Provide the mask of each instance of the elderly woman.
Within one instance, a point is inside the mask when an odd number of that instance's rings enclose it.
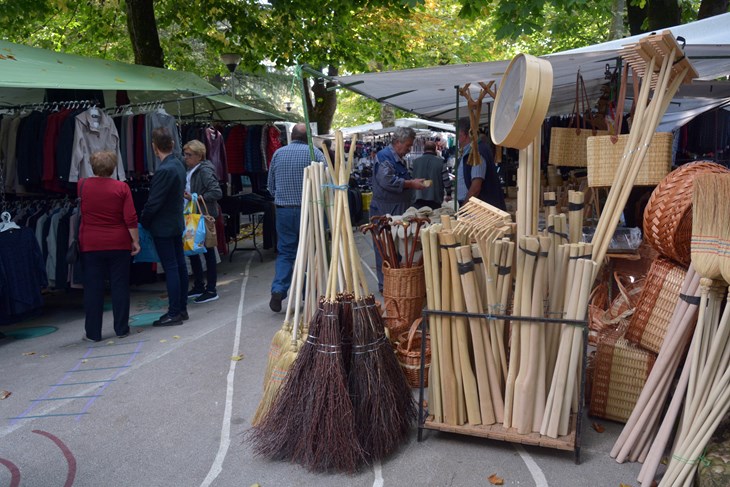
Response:
[[[396,127],[393,133],[391,144],[378,152],[373,170],[372,185],[373,195],[369,210],[370,217],[388,214],[401,216],[412,203],[414,198],[414,190],[425,190],[424,179],[420,178],[414,179],[410,175],[403,158],[410,152],[416,136],[415,131],[409,127]],[[376,247],[375,249],[376,270],[378,278],[379,290],[382,294],[383,288],[382,257]]]
[[[105,278],[109,278],[111,291],[114,331],[118,338],[126,337],[129,333],[130,290],[129,286],[130,258],[140,251],[137,223],[137,217],[128,185],[111,177],[117,167],[117,154],[105,151],[92,154],[89,161],[95,177],[81,179],[78,183],[81,217],[79,240],[84,278],[85,333],[82,339],[97,342],[101,340],[102,321],[104,300]]]
[[[216,177],[215,169],[211,162],[205,160],[206,154],[206,148],[203,143],[197,140],[192,140],[183,146],[183,155],[187,170],[186,184],[184,198],[191,201],[193,192],[203,198],[210,214],[214,218],[218,216],[218,206],[217,201],[222,198],[222,192]],[[189,256],[195,284],[188,294],[188,298],[194,298],[194,303],[203,303],[219,299],[216,288],[217,282],[216,257],[215,249],[211,247],[205,252],[207,283],[204,283],[202,266],[199,254]]]

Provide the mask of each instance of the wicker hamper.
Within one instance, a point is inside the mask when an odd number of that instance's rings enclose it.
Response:
[[[658,257],[653,263],[646,277],[642,292],[637,302],[637,306],[626,331],[625,338],[631,342],[655,353],[659,352],[676,305],[679,299],[679,292],[688,269],[663,257]]]
[[[383,292],[385,312],[385,322],[390,331],[390,336],[393,341],[403,332],[408,330],[413,321],[421,316],[425,298],[425,277],[423,265],[407,268],[392,268],[384,261],[383,268]]]
[[[706,161],[700,161],[682,165],[665,177],[653,191],[644,212],[643,221],[644,239],[663,256],[670,258],[685,266],[689,265],[691,257],[690,245],[692,230],[692,204],[693,182],[698,175],[708,173],[726,173],[730,172],[727,168],[718,164]]]
[[[618,333],[614,333],[598,344],[596,354],[593,363],[593,378],[591,386],[591,391],[589,413],[595,416],[625,423],[630,416],[645,384],[647,378],[656,359],[656,355],[652,352],[644,350],[629,342]]]
[[[626,144],[630,134],[618,135],[617,142],[613,144],[614,136],[606,135],[587,138],[588,185],[592,187],[611,187],[614,181],[615,173],[624,154]],[[659,132],[654,134],[647,150],[634,186],[655,186],[670,172],[672,161],[672,151],[673,137],[671,133]]]

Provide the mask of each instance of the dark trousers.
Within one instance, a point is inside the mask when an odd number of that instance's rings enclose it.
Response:
[[[443,205],[437,201],[431,200],[419,199],[417,200],[416,200],[413,206],[417,207],[415,208],[420,208],[426,206],[434,210],[439,208]]]
[[[203,254],[206,264],[206,270],[207,286],[203,280],[203,270],[200,255],[195,255],[189,256],[190,263],[194,279],[194,289],[199,290],[204,289],[209,292],[216,293],[217,278],[216,259],[215,248],[206,248],[206,253]]]
[[[110,250],[104,251],[81,252],[84,275],[84,294],[85,326],[86,336],[93,340],[101,340],[105,285],[104,281],[108,276],[111,290],[114,330],[117,336],[123,335],[129,332],[129,319],[130,297],[129,279],[130,273],[130,250]]]
[[[181,236],[173,237],[153,237],[154,243],[165,272],[169,304],[168,313],[171,316],[177,316],[183,311],[187,311],[188,274],[183,249],[183,245]]]

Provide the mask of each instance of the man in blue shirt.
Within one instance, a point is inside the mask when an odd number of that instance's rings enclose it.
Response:
[[[282,301],[286,296],[291,283],[298,242],[304,173],[304,168],[311,164],[311,159],[309,149],[305,124],[299,123],[292,128],[290,144],[279,149],[274,153],[268,175],[268,189],[273,194],[276,210],[277,256],[275,270],[275,275],[271,288],[270,309],[275,312],[280,312],[282,308]],[[325,162],[324,154],[318,149],[314,148],[315,161]]]
[[[370,217],[388,214],[401,216],[412,203],[414,198],[413,191],[425,189],[424,178],[414,179],[410,175],[403,159],[410,151],[415,139],[415,131],[408,127],[397,127],[393,132],[391,144],[377,153],[377,159],[373,169],[372,186],[373,195],[369,210]],[[383,285],[382,257],[375,247],[376,270],[378,278],[379,290],[382,294]]]

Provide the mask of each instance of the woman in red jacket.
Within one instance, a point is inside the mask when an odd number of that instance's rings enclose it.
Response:
[[[79,241],[84,277],[84,306],[86,315],[84,341],[101,341],[105,277],[110,281],[115,334],[120,338],[129,335],[129,324],[130,290],[129,286],[130,258],[140,251],[136,214],[128,185],[111,177],[117,165],[117,155],[112,152],[98,152],[91,155],[90,162],[95,177],[81,179],[78,184],[78,192],[80,199],[81,218]]]

